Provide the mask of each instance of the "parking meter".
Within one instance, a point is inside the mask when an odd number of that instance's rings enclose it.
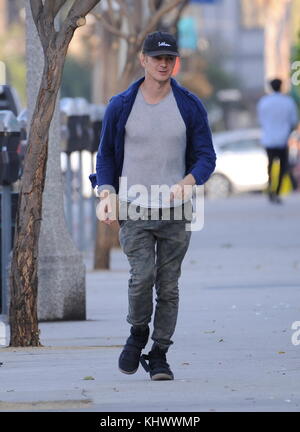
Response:
[[[20,138],[21,132],[20,125],[16,117],[12,111],[4,110],[0,112],[0,185],[9,185],[20,179],[20,159],[19,155],[20,147]]]
[[[88,150],[91,146],[92,136],[92,128],[90,120],[90,114],[89,103],[83,98],[64,98],[60,100],[61,123],[62,130],[64,127],[64,122],[67,126],[67,131],[64,129],[64,137],[62,145],[63,147],[61,150],[69,154],[76,151]]]
[[[81,150],[81,139],[82,133],[80,119],[76,102],[74,98],[62,98],[60,101],[60,105],[61,119],[64,113],[67,119],[66,121],[68,132],[66,138],[66,142],[65,142],[63,151],[69,154],[73,152]]]
[[[14,88],[8,85],[0,85],[0,110],[7,110],[12,111],[17,117],[19,110],[20,112],[20,102],[17,94]]]
[[[90,105],[85,98],[76,97],[75,100],[79,117],[79,121],[81,126],[81,131],[80,150],[86,150],[90,151],[92,143],[93,137],[92,126],[90,118]]]
[[[93,153],[97,152],[98,150],[100,139],[102,127],[102,124],[106,107],[104,104],[98,104],[100,105],[92,104],[90,110],[90,115],[92,126],[93,133],[91,149],[89,150]]]
[[[20,113],[17,118],[18,121],[20,126],[21,140],[26,140],[27,138],[27,134],[28,116],[28,111],[27,109],[23,109]]]
[[[1,264],[1,313],[6,316],[8,312],[8,288],[7,277],[9,262],[9,255],[11,250],[13,233],[12,226],[12,192],[11,185],[20,178],[20,160],[19,156],[21,128],[18,119],[12,111],[8,110],[0,110],[0,170],[1,200],[0,212],[1,232],[0,238],[1,250],[0,258]]]

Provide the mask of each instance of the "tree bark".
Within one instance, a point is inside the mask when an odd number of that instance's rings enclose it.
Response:
[[[86,0],[83,5],[79,0],[75,0],[62,26],[62,30],[56,32],[54,26],[54,18],[66,0],[45,1],[39,0],[30,0],[32,15],[40,37],[44,53],[44,68],[35,108],[31,122],[28,140],[28,147],[25,160],[16,221],[15,238],[11,268],[10,280],[11,290],[10,317],[10,346],[40,346],[37,310],[38,271],[38,245],[42,213],[42,197],[45,181],[50,123],[54,112],[57,96],[61,82],[64,62],[68,47],[76,28],[81,25],[86,14],[97,4],[100,0]]]
[[[283,91],[286,92],[290,90],[290,76],[291,72],[290,67],[290,58],[291,20],[291,0],[282,0],[279,2],[275,0],[270,0],[266,2],[266,15],[267,17],[265,27],[265,76],[266,82],[271,79],[278,77],[282,79],[283,83]]]
[[[42,210],[42,196],[44,187],[46,163],[47,159],[49,126],[53,115],[57,95],[60,85],[63,68],[63,54],[49,49],[43,72],[43,77],[37,100],[37,105],[32,120],[29,137],[29,143],[35,142],[34,146],[29,146],[26,158],[26,168],[23,174],[20,196],[19,206],[16,223],[16,239],[13,252],[11,275],[11,298],[15,301],[11,303],[10,313],[11,331],[11,346],[40,346],[37,313],[37,288],[38,284],[37,271],[38,247]]]
[[[120,92],[125,90],[130,84],[135,77],[136,72],[139,68],[138,55],[140,50],[140,46],[132,45],[128,48],[128,50],[127,57],[125,66],[120,78],[118,86],[118,91]]]
[[[117,222],[114,222],[109,226],[98,220],[97,222],[96,237],[94,252],[94,269],[97,270],[110,269],[110,258],[111,248],[120,248],[119,237],[119,226]]]

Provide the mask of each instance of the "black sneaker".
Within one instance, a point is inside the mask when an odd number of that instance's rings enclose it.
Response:
[[[273,203],[278,204],[282,204],[282,201],[280,197],[275,192],[271,192],[270,194],[269,192],[269,200]]]
[[[173,380],[174,376],[166,360],[166,351],[162,350],[156,345],[147,355],[142,355],[140,361],[145,370],[150,373],[151,380]],[[148,364],[147,362],[148,359]]]
[[[126,374],[134,374],[137,370],[139,366],[139,362],[141,354],[142,349],[146,346],[148,340],[149,334],[149,327],[136,327],[132,326],[131,329],[131,334],[127,340],[123,350],[119,357],[119,370]]]
[[[283,203],[281,198],[277,195],[276,194],[273,201],[277,204],[282,204]]]

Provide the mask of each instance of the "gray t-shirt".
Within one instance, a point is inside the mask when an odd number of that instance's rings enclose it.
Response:
[[[169,193],[158,194],[158,188],[163,185],[172,186],[182,179],[185,174],[186,128],[172,91],[157,104],[150,104],[146,102],[140,89],[126,124],[125,137],[124,160],[119,193],[119,201],[128,201],[140,206],[154,208],[176,206],[181,202],[176,199],[172,204],[167,198]]]

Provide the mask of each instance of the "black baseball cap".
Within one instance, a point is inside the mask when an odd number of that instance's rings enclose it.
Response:
[[[165,32],[159,31],[155,31],[157,32],[150,33],[146,38],[143,45],[142,52],[149,56],[168,55],[179,56],[178,48],[176,39],[172,34]]]

